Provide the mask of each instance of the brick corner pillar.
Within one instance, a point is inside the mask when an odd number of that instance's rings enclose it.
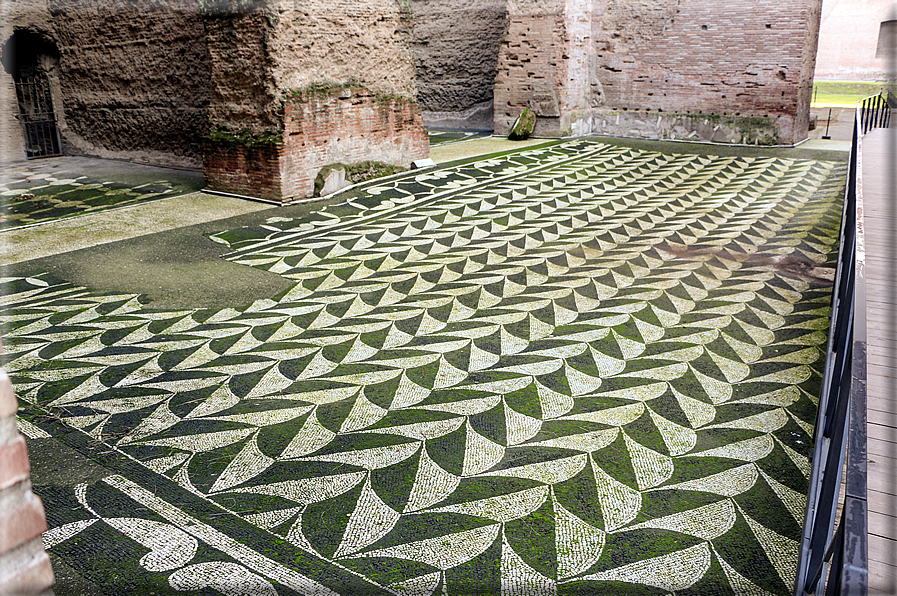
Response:
[[[371,161],[404,167],[429,155],[429,145],[417,99],[411,49],[411,14],[397,0],[372,0],[362,3],[331,2],[327,0],[309,0],[300,4],[290,0],[219,0],[202,9],[212,70],[213,95],[209,110],[210,131],[205,142],[203,164],[209,189],[285,202],[312,195],[317,174],[325,166],[336,164],[351,165]]]
[[[591,82],[589,55],[591,47],[592,14],[590,0],[508,0],[509,25],[499,51],[494,97],[494,133],[504,135],[508,133],[515,118],[527,107],[533,110],[537,118],[534,135],[555,137],[583,134],[574,124],[576,115],[590,107]]]
[[[40,499],[31,492],[29,473],[30,469],[25,442],[16,425],[17,401],[7,374],[0,369],[0,596],[53,596],[54,575],[49,558],[43,547],[41,535],[47,529],[44,509]]]
[[[285,124],[286,132],[281,161],[284,196],[310,196],[313,192],[317,172],[325,166],[339,163],[350,165],[368,161],[377,161],[407,168],[413,160],[425,158],[429,155],[429,139],[423,125],[420,107],[416,102],[399,96],[377,94],[365,86],[349,86],[330,89],[292,94],[285,108]]]

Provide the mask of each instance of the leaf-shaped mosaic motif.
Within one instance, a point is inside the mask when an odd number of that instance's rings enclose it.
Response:
[[[832,263],[840,218],[838,200],[843,164],[760,156],[730,157],[659,153],[578,140],[386,181],[304,219],[275,218],[261,226],[215,235],[232,249],[226,259],[277,273],[296,284],[279,298],[213,311],[151,312],[136,296],[99,295],[44,274],[6,280],[4,356],[28,418],[43,411],[119,451],[157,480],[161,500],[208,499],[222,516],[219,532],[260,531],[297,566],[308,558],[355,587],[326,584],[336,592],[385,588],[401,594],[459,594],[500,589],[510,594],[554,594],[566,584],[595,588],[623,585],[674,591],[720,584],[719,592],[786,594],[806,487],[815,403],[812,399],[824,344],[830,286],[780,268],[782,254],[822,267]],[[177,540],[169,564],[146,561],[166,573],[176,590],[223,589],[225,577],[280,593],[275,567],[247,555],[260,544],[217,541],[240,564],[176,559],[190,549]],[[47,535],[51,551],[99,529],[89,519],[125,519],[98,513],[60,521]],[[120,524],[121,535],[147,538],[146,521]],[[645,550],[633,561],[619,551],[624,543]],[[655,538],[662,534],[683,547],[661,549]],[[38,421],[30,432],[59,432]]]

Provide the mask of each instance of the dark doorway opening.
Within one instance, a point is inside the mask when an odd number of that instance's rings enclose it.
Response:
[[[13,77],[15,85],[18,112],[17,116],[22,128],[26,155],[27,159],[62,155],[62,146],[57,117],[54,109],[50,73],[58,64],[59,56],[55,45],[33,31],[17,30],[3,48],[4,67]]]
[[[876,54],[876,59],[886,59],[894,55],[895,50],[897,50],[897,20],[889,20],[881,22]]]

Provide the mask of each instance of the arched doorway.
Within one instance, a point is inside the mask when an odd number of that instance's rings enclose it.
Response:
[[[17,117],[21,125],[26,155],[28,159],[62,155],[62,146],[57,117],[54,107],[51,79],[52,74],[58,65],[59,55],[55,45],[36,32],[22,29],[16,31],[3,47],[4,69],[13,77],[16,93]]]

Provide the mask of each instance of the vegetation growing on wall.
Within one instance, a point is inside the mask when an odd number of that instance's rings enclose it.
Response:
[[[379,103],[387,103],[409,101],[406,97],[390,91],[378,90],[374,90],[367,87],[363,81],[355,78],[351,78],[342,82],[329,81],[315,82],[301,88],[290,90],[286,93],[295,97],[307,98],[319,96],[330,96],[335,91],[350,90],[355,89],[365,93],[371,93]]]
[[[282,134],[279,130],[270,129],[255,131],[245,129],[239,130],[234,130],[224,126],[218,125],[213,125],[205,137],[206,140],[216,145],[243,146],[252,148],[283,144]]]
[[[364,87],[363,82],[355,78],[351,78],[343,82],[327,81],[314,82],[301,88],[290,90],[291,95],[329,95],[333,90],[347,89],[355,87]]]

